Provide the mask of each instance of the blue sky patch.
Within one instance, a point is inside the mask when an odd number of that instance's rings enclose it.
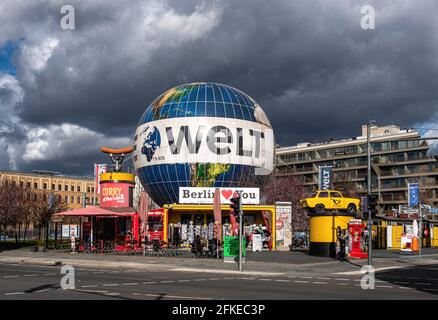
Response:
[[[13,64],[12,59],[14,54],[18,49],[18,42],[9,40],[7,40],[0,48],[0,73],[6,73],[12,75],[12,76],[16,76],[16,66]]]

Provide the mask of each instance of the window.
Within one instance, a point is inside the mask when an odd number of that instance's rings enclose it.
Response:
[[[91,190],[92,193],[96,192],[93,190],[96,188],[92,187]]]
[[[60,183],[58,186],[58,190],[61,191],[62,189],[62,185]]]
[[[72,184],[71,188],[71,191],[74,192],[74,186]]]
[[[328,196],[328,192],[320,192],[318,196],[319,197],[323,198],[327,198]]]
[[[312,192],[309,197],[309,198],[313,198],[316,197],[317,193],[318,192]]]
[[[52,188],[50,189],[55,190],[55,184],[52,184]]]
[[[81,189],[80,186],[77,186],[77,192],[80,192]]]
[[[67,191],[68,191],[68,185],[65,185],[64,190]]]
[[[38,183],[34,183],[34,189],[38,189]]]
[[[343,197],[342,196],[339,192],[330,192],[330,197],[339,198]]]
[[[23,188],[24,186],[24,182],[22,181],[19,182],[20,188]]]
[[[90,189],[91,191],[90,187],[87,187],[87,192],[90,193]]]
[[[7,179],[5,179],[4,184],[6,187],[8,186],[9,182]]]
[[[47,190],[47,183],[43,183],[43,189],[46,190]]]
[[[65,203],[68,203],[68,196],[65,196]]]
[[[26,188],[31,188],[31,183],[29,182],[27,182],[26,186],[28,187]]]
[[[71,203],[75,203],[74,200],[74,196],[71,196]]]
[[[81,202],[81,197],[79,196],[77,196],[77,203],[80,204]]]

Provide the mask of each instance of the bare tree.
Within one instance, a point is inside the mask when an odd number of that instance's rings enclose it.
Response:
[[[270,175],[259,179],[258,183],[261,189],[262,203],[269,204],[274,204],[278,201],[292,202],[292,226],[293,230],[301,230],[303,231],[308,229],[309,218],[306,212],[300,205],[300,200],[308,196],[308,194],[302,181],[301,181],[295,176],[285,176],[281,177]]]

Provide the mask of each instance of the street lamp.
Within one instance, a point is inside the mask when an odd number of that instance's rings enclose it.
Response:
[[[371,193],[371,134],[370,130],[372,125],[375,125],[376,121],[375,120],[371,120],[367,125],[367,195],[369,200]],[[370,211],[369,201],[367,201],[368,221],[368,265],[372,266],[372,215]]]

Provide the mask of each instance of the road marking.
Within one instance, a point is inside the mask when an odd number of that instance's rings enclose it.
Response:
[[[432,285],[429,283],[414,283],[414,285]]]
[[[290,282],[290,280],[283,280],[279,279],[274,281],[281,282]]]
[[[113,296],[118,296],[121,294],[119,293],[114,292],[110,292],[108,293],[104,293],[104,295]]]
[[[396,281],[398,282],[394,282],[394,284],[409,284],[409,282],[400,282]]]
[[[288,278],[297,278],[297,276],[288,276]]]
[[[142,284],[152,284],[157,283],[155,281],[152,281],[148,282],[142,282]]]
[[[104,272],[94,272],[91,274],[104,274]]]
[[[297,278],[304,279],[311,279],[314,277],[306,276],[301,276],[303,277],[299,277]]]
[[[295,280],[295,281],[292,282],[299,283],[308,283],[308,281]]]
[[[15,278],[20,276],[17,275],[14,275],[10,276],[4,276],[4,278]]]
[[[341,284],[335,284],[337,285],[342,286],[346,286],[349,284],[343,283],[339,283]]]
[[[320,282],[316,281],[311,283],[316,284],[321,284],[325,285],[329,283],[325,282]]]
[[[98,287],[98,285],[85,285],[80,287],[85,288],[89,288],[94,287]]]
[[[167,283],[176,282],[173,280],[168,280],[164,281],[160,281],[160,283]]]
[[[49,289],[44,289],[36,291],[35,292],[35,293],[46,292],[51,290]]]
[[[57,275],[56,273],[49,273],[45,274],[42,274],[46,276]]]
[[[319,278],[316,279],[320,280],[330,280],[333,278],[326,278],[323,277]]]
[[[412,288],[400,286],[397,288],[402,289],[410,289]]]
[[[103,284],[103,286],[107,287],[112,286],[117,286],[120,284]]]
[[[193,281],[206,281],[208,279],[196,279]]]
[[[14,292],[10,293],[5,293],[5,295],[16,295],[25,294],[25,292]]]
[[[133,285],[137,285],[140,283],[124,283],[123,285],[128,286]]]
[[[393,288],[393,286],[386,286],[380,285],[376,285],[376,287],[385,288]]]
[[[351,279],[340,278],[336,278],[333,280],[340,281],[348,281]]]
[[[235,278],[231,277],[226,277],[228,278],[223,278],[223,280],[232,280]]]
[[[178,280],[178,282],[188,282],[192,280],[190,280]]]
[[[261,279],[258,280],[265,281],[272,281],[272,279],[261,278]]]
[[[24,275],[24,277],[30,277],[39,276],[36,274],[32,274],[28,275]]]

